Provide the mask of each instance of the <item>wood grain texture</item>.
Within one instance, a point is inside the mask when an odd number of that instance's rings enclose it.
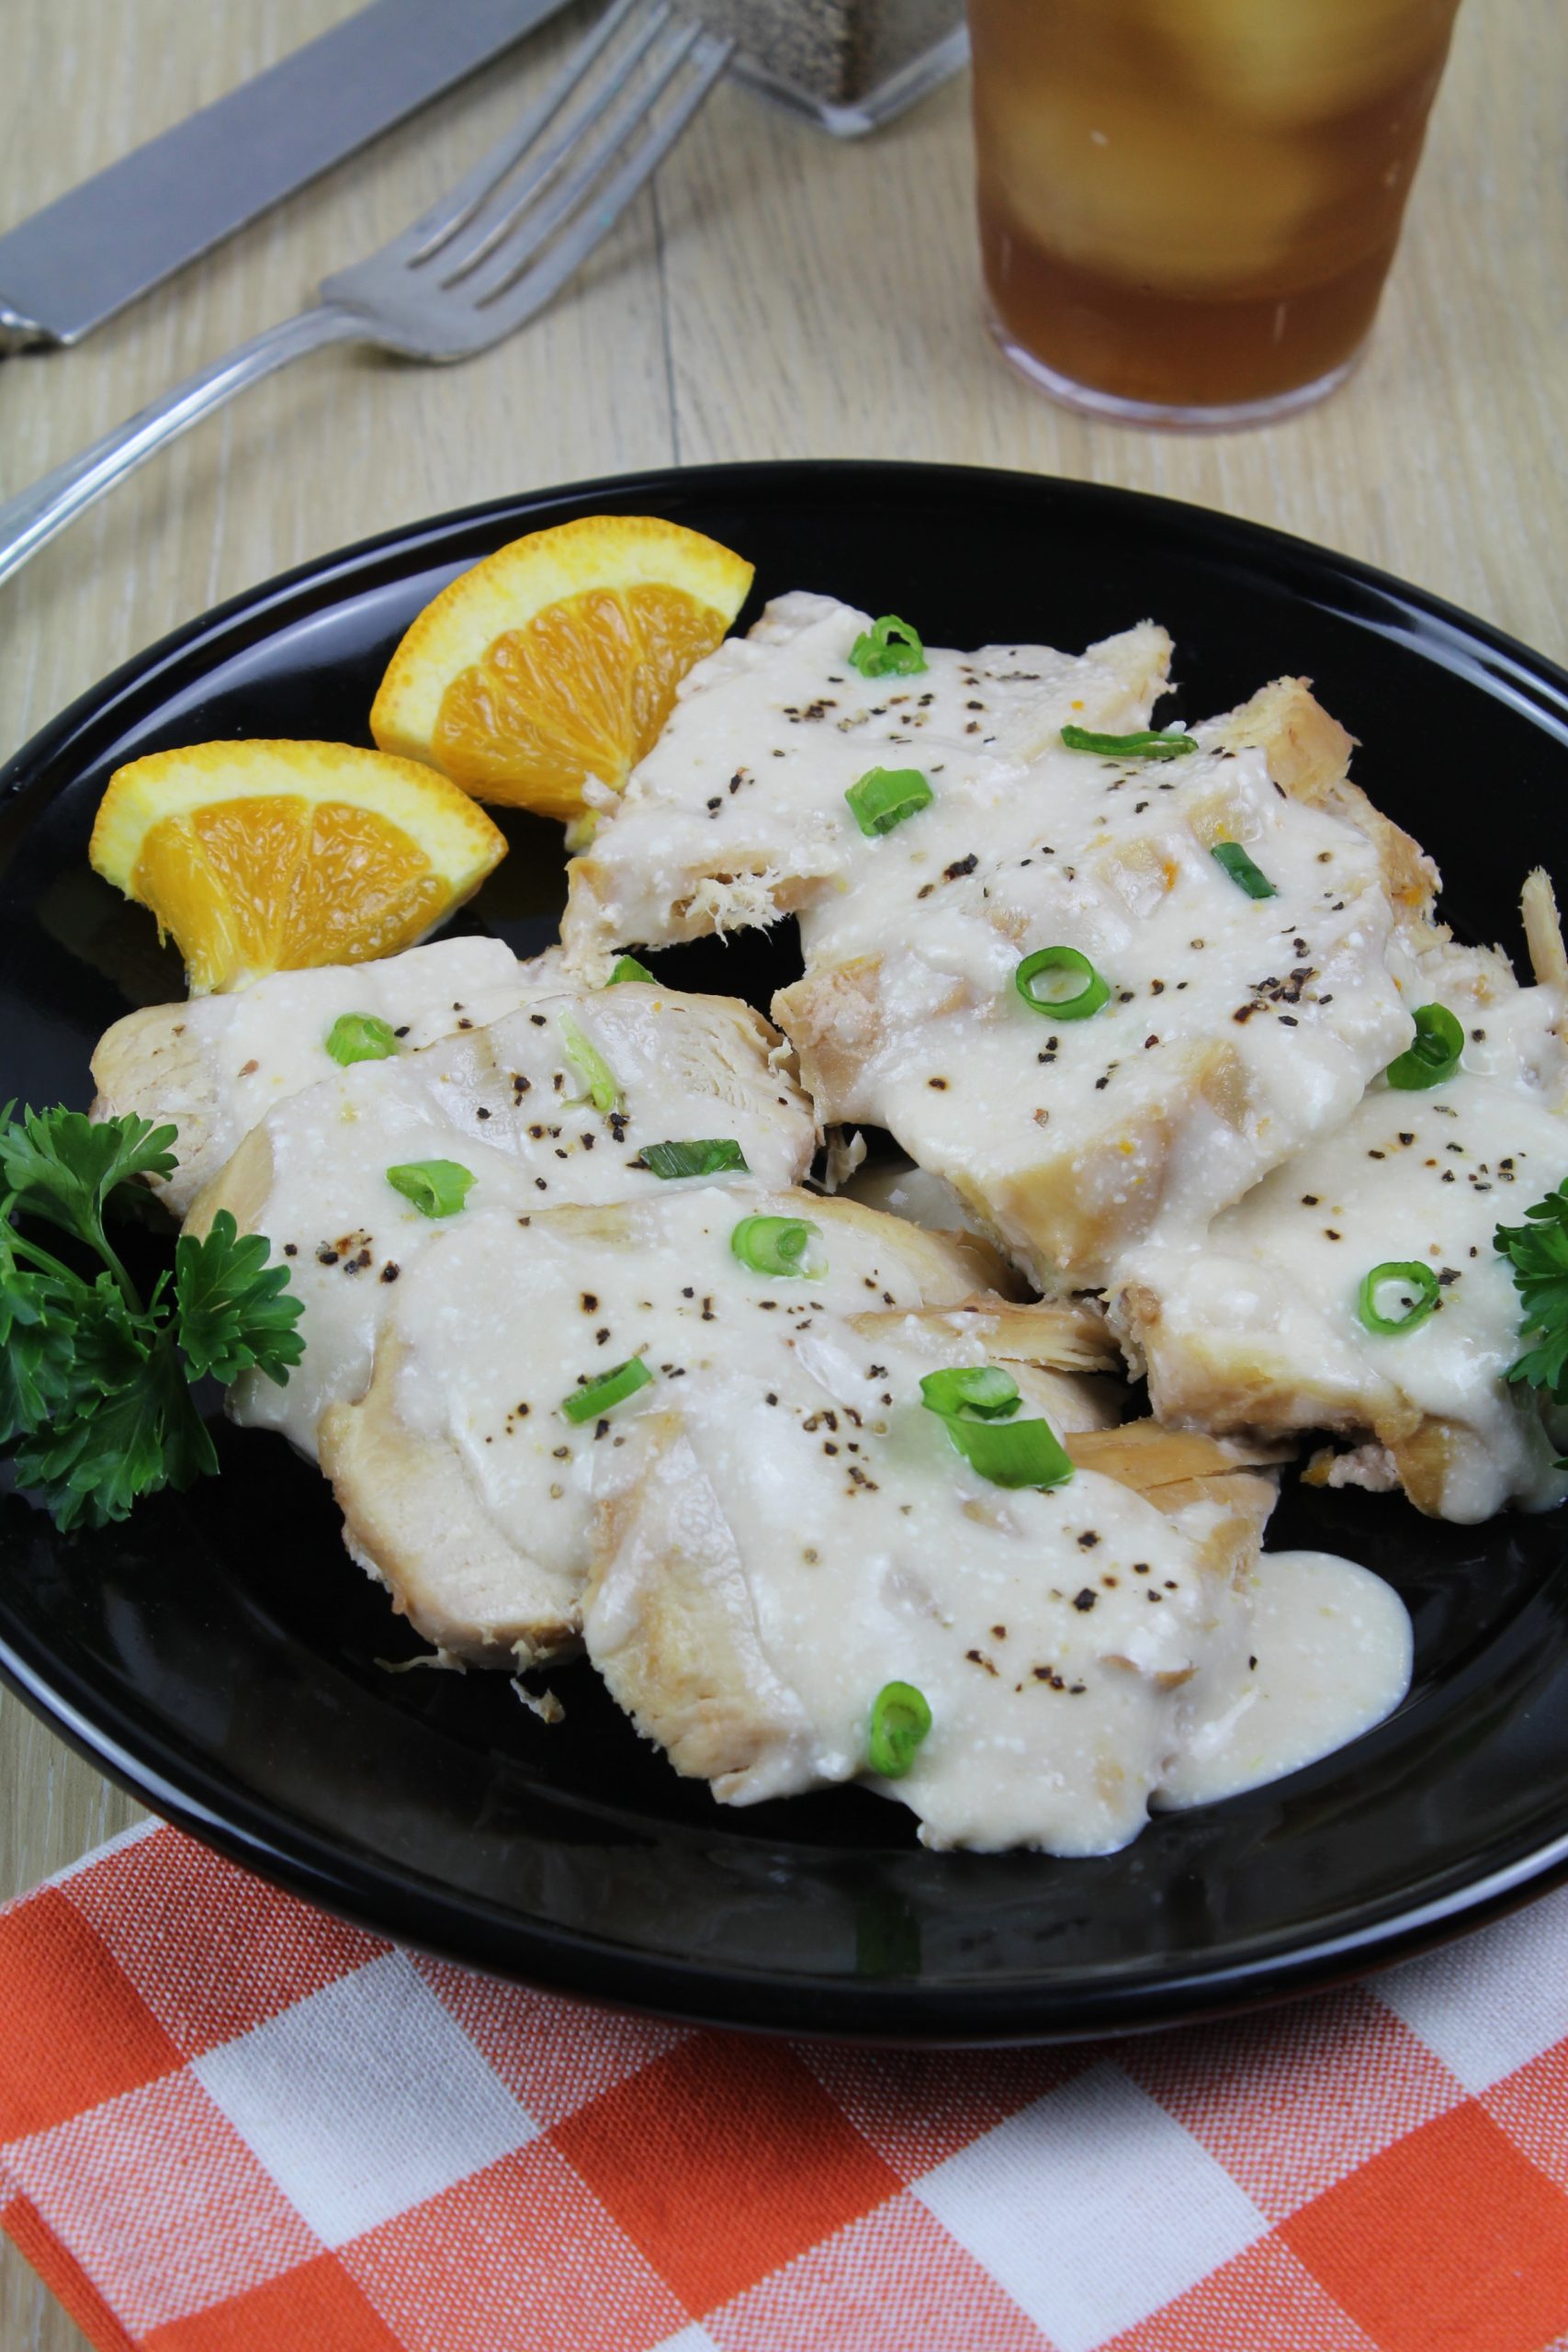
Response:
[[[1469,0],[1375,340],[1353,382],[1318,411],[1270,430],[1209,437],[1153,435],[1088,422],[1047,404],[994,356],[980,327],[965,92],[953,86],[872,141],[843,147],[742,93],[724,88],[582,282],[522,336],[456,371],[418,368],[351,351],[327,351],[259,388],[156,459],[0,591],[0,755],[121,660],[215,601],[320,551],[412,518],[494,494],[675,460],[873,455],[1010,466],[1140,487],[1258,518],[1389,567],[1567,660],[1568,191],[1561,168],[1562,91],[1568,84],[1568,12],[1555,0]],[[509,60],[351,162],[73,350],[0,363],[0,490],[14,491],[236,341],[307,302],[321,273],[370,249],[412,217],[498,132],[588,19],[580,6]],[[6,0],[0,11],[0,224],[7,224],[347,13],[349,0]],[[7,1698],[0,1698],[0,1896],[30,1885],[134,1817],[136,1808]],[[8,2248],[0,2261],[0,2344],[6,2352],[82,2352],[85,2340]]]

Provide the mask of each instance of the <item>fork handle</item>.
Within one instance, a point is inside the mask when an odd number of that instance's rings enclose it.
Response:
[[[0,582],[5,581],[70,522],[158,449],[243,389],[324,344],[363,336],[363,324],[347,307],[322,303],[263,331],[143,409],[123,424],[0,506]]]

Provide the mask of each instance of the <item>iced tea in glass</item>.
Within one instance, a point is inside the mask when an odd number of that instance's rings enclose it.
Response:
[[[1459,0],[969,0],[983,263],[994,329],[1007,356],[1050,392],[1089,411],[1149,423],[1229,424],[1262,420],[1318,399],[1348,373],[1371,327],[1445,60]]]

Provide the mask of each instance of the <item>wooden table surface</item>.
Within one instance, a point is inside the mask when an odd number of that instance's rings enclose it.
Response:
[[[1568,195],[1562,166],[1568,13],[1557,0],[1469,0],[1372,349],[1351,383],[1321,409],[1271,429],[1215,437],[1156,435],[1091,424],[1045,403],[993,356],[979,322],[966,93],[953,85],[872,141],[843,145],[740,91],[724,88],[580,284],[524,334],[457,370],[423,369],[335,348],[259,387],[154,460],[0,591],[0,758],[134,650],[223,597],[339,543],[496,494],[649,466],[807,455],[964,460],[1132,485],[1259,519],[1383,565],[1568,661]],[[28,354],[0,364],[0,495],[10,493],[227,347],[302,304],[323,271],[373,248],[434,197],[503,126],[592,13],[578,6],[521,51],[295,199],[72,351]],[[5,0],[0,54],[0,227],[348,14],[348,0]],[[136,1817],[139,1808],[0,1694],[0,1897],[31,1885]],[[8,2247],[0,2262],[0,2345],[6,2352],[65,2352],[85,2342]]]

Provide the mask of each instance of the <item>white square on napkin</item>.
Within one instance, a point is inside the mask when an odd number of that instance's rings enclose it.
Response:
[[[1269,2222],[1224,2171],[1172,2117],[1109,2061],[1046,2094],[912,2185],[912,2190],[1022,2308],[1061,2352],[1086,2352],[1153,2312],[1268,2233]]]
[[[539,2126],[498,2078],[401,1953],[385,1954],[194,2062],[192,2071],[324,2244],[334,2248],[537,2137]]]
[[[1568,1936],[1568,1889],[1546,1896],[1517,1915],[1443,1949],[1395,1968],[1372,1983],[1378,1996],[1443,2061],[1472,2096],[1489,2087],[1568,2035],[1568,1973],[1562,1965]]]

